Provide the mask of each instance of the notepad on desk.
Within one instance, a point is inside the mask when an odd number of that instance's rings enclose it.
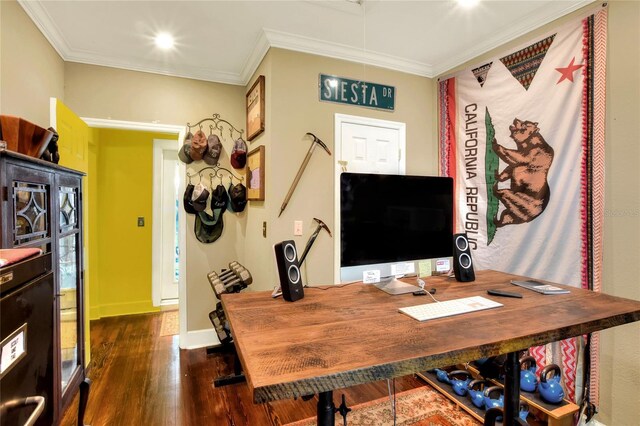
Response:
[[[511,284],[534,291],[539,293],[548,295],[559,294],[567,294],[571,292],[565,289],[548,284],[533,280],[521,281],[515,280],[511,280]]]

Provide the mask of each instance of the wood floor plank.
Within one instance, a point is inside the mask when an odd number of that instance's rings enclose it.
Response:
[[[244,383],[217,388],[212,387],[214,378],[233,373],[233,356],[229,354],[207,355],[205,349],[179,350],[178,336],[159,336],[163,313],[105,318],[91,322],[91,364],[87,373],[92,382],[84,423],[91,426],[146,425],[166,425],[187,426],[191,425],[234,426],[278,426],[313,416],[316,412],[317,396],[305,402],[301,399],[276,401],[265,404],[253,404],[248,386]],[[374,382],[334,392],[334,402],[339,405],[344,392],[349,406],[387,396],[387,382]],[[396,391],[399,392],[424,385],[420,380],[412,376],[395,379]],[[60,422],[62,426],[76,425],[78,401],[77,395]]]

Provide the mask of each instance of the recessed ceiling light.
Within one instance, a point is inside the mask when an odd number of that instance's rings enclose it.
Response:
[[[457,0],[458,4],[465,8],[471,8],[477,5],[480,1],[481,0]]]
[[[164,33],[158,33],[155,38],[155,45],[162,49],[171,49],[174,45],[174,37],[167,33],[162,32]]]

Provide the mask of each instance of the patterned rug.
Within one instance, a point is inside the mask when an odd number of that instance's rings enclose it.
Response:
[[[179,323],[178,310],[173,310],[162,313],[162,317],[160,331],[159,336],[168,336],[177,335],[179,332]]]
[[[418,388],[403,392],[396,395],[396,426],[476,426],[481,424],[451,401],[429,386]],[[352,411],[347,416],[347,426],[381,426],[394,425],[390,399],[386,397],[351,407]],[[316,426],[316,418],[314,417],[288,424],[287,426]],[[342,417],[336,414],[335,425],[344,425]]]

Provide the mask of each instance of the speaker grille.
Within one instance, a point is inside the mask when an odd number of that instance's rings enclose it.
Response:
[[[461,267],[465,268],[465,269],[470,267],[472,262],[470,256],[466,253],[461,253],[459,257],[459,263]]]
[[[287,243],[284,248],[284,255],[285,257],[288,262],[292,262],[297,259],[297,254],[296,249],[294,245],[290,243]]]
[[[455,238],[455,244],[458,250],[462,251],[466,251],[468,247],[468,242],[466,237],[461,235]]]
[[[289,279],[292,284],[296,284],[299,282],[300,278],[300,273],[299,268],[295,265],[290,265],[288,269],[288,275]]]

